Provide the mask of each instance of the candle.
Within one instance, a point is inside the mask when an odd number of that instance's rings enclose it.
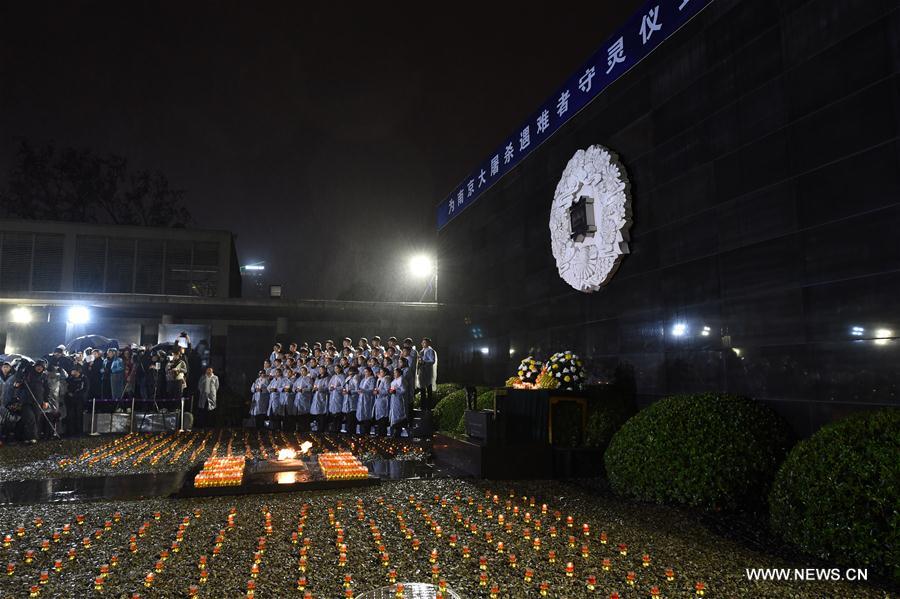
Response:
[[[661,595],[659,588],[657,586],[653,586],[652,588],[651,586],[650,594],[652,599],[656,599],[660,597]]]
[[[6,547],[10,547],[12,542],[12,538],[11,535],[7,534],[4,537],[3,542],[3,546]]]
[[[596,576],[594,575],[589,575],[587,578],[586,585],[589,591],[594,591],[596,587]]]
[[[551,549],[548,553],[548,561],[551,563],[555,563],[556,559],[556,551]]]
[[[588,537],[590,534],[590,529],[589,524],[585,523],[584,523],[582,527],[582,532],[583,536]]]
[[[510,553],[509,556],[509,563],[510,567],[515,568],[517,567],[517,558],[515,554]]]
[[[649,567],[651,562],[650,556],[647,554],[643,554],[642,557],[642,566],[645,567]]]
[[[62,565],[63,565],[62,559],[61,559],[56,558],[54,562],[54,570],[59,573],[62,569]]]
[[[37,585],[31,585],[29,595],[31,597],[36,597],[40,595],[40,587]]]
[[[618,550],[620,554],[620,555],[625,556],[627,555],[627,545],[621,542],[618,546]]]
[[[602,563],[602,569],[605,571],[609,571],[611,567],[611,560],[608,558],[603,558]]]
[[[499,595],[499,587],[497,584],[493,584],[491,588],[491,590],[490,595],[491,599],[497,599]]]
[[[547,596],[549,592],[549,582],[543,580],[540,584],[540,594],[543,596]]]
[[[14,574],[16,566],[15,562],[11,562],[7,564],[7,568],[6,571],[8,576],[10,576]]]
[[[432,576],[433,579],[437,579],[439,577],[440,573],[440,568],[437,564],[433,564],[431,568],[431,572]]]
[[[144,586],[149,588],[150,587],[151,587],[154,581],[155,577],[154,573],[150,572],[151,573],[147,573],[144,579]]]
[[[675,577],[674,569],[670,568],[666,568],[665,575],[668,582],[674,581]]]
[[[575,538],[573,535],[569,535],[567,540],[569,548],[574,548],[575,546]]]
[[[97,576],[94,580],[94,586],[95,590],[100,591],[102,591],[104,583],[104,578],[101,576]]]
[[[601,544],[607,544],[608,539],[607,538],[607,534],[605,531],[601,531],[600,536],[600,540]]]
[[[703,596],[705,593],[705,584],[702,582],[698,581],[695,585],[695,589],[697,596]]]
[[[486,572],[481,572],[479,576],[479,585],[483,587],[487,586],[488,581]]]
[[[487,571],[487,559],[484,555],[479,558],[479,569],[483,571]]]
[[[437,549],[432,549],[430,553],[429,562],[433,564],[437,561],[438,557],[438,553]]]
[[[208,570],[204,569],[200,571],[199,579],[200,583],[206,583],[208,579]]]
[[[532,569],[530,568],[526,568],[524,574],[524,581],[529,583],[532,579],[534,574]]]
[[[628,571],[626,575],[626,581],[630,586],[634,586],[636,577],[635,572],[631,571]]]
[[[388,574],[388,578],[390,583],[394,583],[396,582],[397,574],[395,569],[390,569]]]
[[[589,557],[589,546],[586,544],[582,544],[581,549],[581,553],[582,557],[586,559],[587,558]]]
[[[33,562],[35,553],[34,550],[28,549],[30,550],[26,550],[25,555],[25,564],[29,564]]]
[[[573,577],[574,573],[574,564],[571,562],[567,562],[565,569],[566,575],[568,577]]]
[[[297,579],[297,590],[299,591],[304,591],[307,585],[307,580],[305,576],[303,576]]]

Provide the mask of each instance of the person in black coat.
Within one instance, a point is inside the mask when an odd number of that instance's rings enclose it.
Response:
[[[66,436],[73,437],[81,436],[83,433],[83,422],[84,404],[88,389],[88,382],[82,371],[82,367],[75,365],[69,375],[67,382],[66,391],[64,398],[66,409],[65,430]]]
[[[103,364],[102,358],[100,350],[96,349],[92,351],[93,360],[88,364],[86,374],[88,388],[87,391],[87,399],[89,400],[101,397],[102,374]]]
[[[41,417],[41,410],[48,410],[50,406],[47,400],[50,392],[45,360],[41,359],[20,378],[14,383],[16,398],[16,403],[21,416],[19,423],[19,439],[26,444],[36,444],[39,432],[39,421]]]

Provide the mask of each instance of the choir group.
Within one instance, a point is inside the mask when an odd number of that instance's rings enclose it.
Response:
[[[355,346],[350,338],[344,338],[340,350],[332,341],[298,344],[292,342],[286,350],[277,342],[252,386],[250,413],[259,429],[268,425],[274,429],[305,432],[310,430],[368,434],[400,436],[402,429],[407,428],[416,389],[421,390],[422,409],[430,409],[432,390],[435,382],[437,356],[429,338],[422,339],[421,348],[417,349],[409,337],[401,343],[391,336],[384,347],[377,335],[371,342],[362,337]]]

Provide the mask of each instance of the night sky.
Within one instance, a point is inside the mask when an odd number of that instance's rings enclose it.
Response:
[[[266,260],[270,282],[281,282],[288,297],[335,298],[362,293],[375,299],[420,299],[422,282],[411,283],[405,269],[408,257],[419,251],[433,252],[435,240],[434,206],[580,65],[640,5],[639,1],[546,4],[540,12],[522,9],[522,4],[375,4],[275,2],[21,2],[0,2],[0,185],[4,184],[18,139],[111,152],[127,157],[134,168],[161,170],[175,187],[186,189],[189,206],[200,227],[234,231],[241,263]]]

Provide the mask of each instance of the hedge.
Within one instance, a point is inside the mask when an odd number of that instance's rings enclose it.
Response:
[[[887,409],[852,416],[822,428],[810,438],[799,443],[791,450],[778,472],[769,498],[771,526],[774,532],[805,552],[848,566],[873,568],[900,582],[900,409]]]
[[[764,405],[744,398],[729,395],[700,394],[669,397],[652,404],[629,419],[613,437],[604,457],[609,481],[614,492],[636,499],[714,509],[756,508],[763,506],[776,471],[786,452],[789,436],[786,424]]]

